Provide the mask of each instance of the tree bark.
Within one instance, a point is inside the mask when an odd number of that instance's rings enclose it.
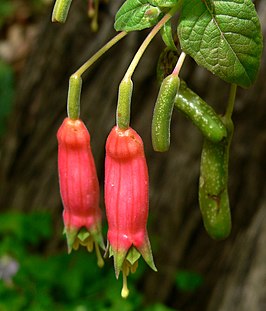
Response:
[[[218,242],[210,239],[203,227],[198,206],[198,193],[199,165],[202,142],[202,137],[196,128],[179,113],[174,112],[171,130],[171,146],[169,152],[161,154],[153,152],[150,137],[150,127],[153,109],[159,87],[155,78],[156,65],[163,43],[158,39],[151,44],[133,76],[134,86],[132,109],[132,125],[144,139],[150,177],[150,222],[148,228],[152,245],[157,245],[154,251],[158,274],[148,270],[141,285],[147,302],[161,301],[177,310],[238,311],[266,311],[266,250],[266,208],[265,166],[266,150],[266,111],[264,107],[266,100],[265,76],[266,70],[266,51],[263,52],[261,67],[256,83],[248,90],[239,89],[233,118],[235,128],[230,155],[229,190],[232,211],[233,231],[228,239]],[[1,186],[0,203],[1,211],[13,209],[26,212],[37,209],[48,210],[53,214],[56,229],[60,235],[62,227],[60,214],[62,210],[58,187],[56,156],[57,147],[56,132],[66,114],[66,101],[69,76],[89,57],[115,34],[113,27],[114,14],[122,1],[110,1],[109,6],[103,6],[100,16],[100,28],[98,33],[91,33],[86,15],[86,7],[82,1],[74,1],[66,25],[51,24],[49,15],[42,21],[38,37],[18,82],[15,106],[2,146],[0,181]],[[81,103],[81,117],[88,126],[92,140],[92,146],[102,188],[103,184],[104,143],[109,131],[114,124],[118,85],[128,65],[147,32],[131,33],[96,63],[84,76]],[[196,65],[188,57],[181,74],[190,86],[220,113],[224,112],[229,88],[227,84]],[[192,271],[202,276],[203,282],[199,288],[190,292],[181,291],[176,284],[176,273],[185,270]],[[263,33],[266,38],[266,4],[264,0],[257,0],[256,4],[262,25]]]

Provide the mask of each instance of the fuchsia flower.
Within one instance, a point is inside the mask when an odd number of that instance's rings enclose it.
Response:
[[[110,256],[114,256],[114,264],[117,279],[121,270],[123,273],[123,283],[122,296],[125,297],[128,295],[128,291],[126,281],[126,276],[137,268],[137,261],[141,255],[150,267],[156,271],[154,263],[146,227],[148,215],[148,173],[142,140],[138,134],[131,128],[124,130],[114,127],[108,137],[106,144],[105,175],[105,201],[108,224],[108,234],[107,236],[110,249]]]
[[[90,136],[86,127],[80,119],[74,120],[66,118],[57,133],[58,145],[58,163],[60,190],[64,208],[63,217],[69,252],[73,249],[78,249],[80,244],[87,247],[88,251],[92,251],[94,243],[98,259],[98,263],[101,267],[103,263],[99,250],[98,244],[104,249],[104,245],[101,230],[101,211],[99,207],[99,185],[94,161],[90,145]]]

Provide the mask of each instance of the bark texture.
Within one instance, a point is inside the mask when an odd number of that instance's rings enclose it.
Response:
[[[141,285],[147,301],[162,301],[177,310],[194,311],[198,310],[217,311],[266,311],[266,189],[265,184],[266,160],[266,90],[265,85],[266,63],[266,53],[264,49],[260,72],[256,83],[248,90],[239,89],[233,118],[235,127],[230,156],[229,189],[232,211],[233,230],[229,238],[220,242],[212,241],[207,235],[203,227],[198,207],[197,194],[202,137],[196,128],[179,113],[174,113],[172,124],[172,140],[169,152],[162,154],[154,153],[151,146],[150,129],[153,108],[159,87],[155,77],[156,63],[163,45],[158,38],[147,50],[133,77],[134,82],[132,126],[143,137],[150,173],[150,217],[149,230],[152,245],[157,245],[154,252],[158,274],[148,270]],[[61,205],[58,188],[56,132],[66,114],[66,101],[69,76],[90,56],[114,35],[113,24],[114,15],[121,1],[110,1],[108,6],[102,6],[99,33],[91,33],[86,15],[86,6],[81,0],[73,2],[67,23],[63,26],[50,23],[50,11],[41,24],[38,37],[18,82],[14,113],[10,117],[9,127],[2,145],[0,179],[1,188],[0,199],[0,210],[14,209],[24,211],[39,209],[49,210],[54,216],[56,229],[61,232]],[[81,115],[91,134],[92,146],[101,183],[103,185],[104,144],[108,133],[114,124],[118,85],[129,63],[145,35],[146,31],[130,34],[93,66],[85,76],[83,82]],[[197,92],[220,113],[224,112],[229,88],[226,83],[214,77],[207,71],[196,66],[192,60],[187,59],[182,75],[192,89]],[[180,291],[176,283],[176,274],[182,270],[193,271],[203,277],[203,283],[197,290],[189,292]],[[262,25],[264,35],[266,39],[266,1],[258,0],[256,4]]]

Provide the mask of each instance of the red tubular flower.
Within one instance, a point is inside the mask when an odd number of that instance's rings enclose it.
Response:
[[[108,234],[107,236],[110,248],[110,253],[114,258],[114,265],[117,278],[122,269],[124,284],[122,291],[122,296],[125,297],[129,294],[126,283],[126,277],[131,269],[132,273],[137,267],[137,261],[141,255],[151,268],[156,271],[156,268],[154,264],[146,226],[148,215],[148,173],[142,140],[138,134],[131,128],[124,130],[114,127],[108,137],[106,144],[105,175],[105,201],[108,225]]]
[[[98,264],[101,266],[103,262],[100,256],[98,244],[104,248],[101,230],[101,211],[99,207],[99,185],[94,161],[90,146],[90,136],[84,123],[80,119],[74,120],[66,118],[57,132],[58,146],[58,159],[59,179],[60,189],[62,200],[64,206],[63,217],[69,252],[73,249],[78,249],[80,244],[87,247],[90,252],[93,248],[93,243],[95,243],[95,247],[98,258]]]

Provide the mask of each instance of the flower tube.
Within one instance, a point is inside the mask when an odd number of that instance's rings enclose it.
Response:
[[[68,251],[71,252],[72,248],[76,250],[81,245],[86,246],[89,252],[93,250],[93,245],[95,244],[99,267],[103,265],[103,261],[100,254],[98,245],[104,248],[103,238],[101,232],[101,211],[99,207],[99,185],[94,161],[90,145],[90,135],[84,123],[79,119],[73,120],[66,117],[57,133],[58,145],[58,165],[60,190],[62,201],[64,206],[63,217],[68,247]]]
[[[108,225],[108,232],[107,236],[110,256],[114,256],[114,266],[117,279],[121,270],[123,273],[123,282],[122,297],[127,297],[128,293],[126,278],[130,271],[133,272],[137,269],[137,261],[141,255],[150,267],[156,271],[154,263],[146,227],[148,215],[148,171],[144,151],[142,139],[132,128],[125,129],[119,129],[116,125],[110,133],[107,139],[106,146],[105,173],[105,201]]]

